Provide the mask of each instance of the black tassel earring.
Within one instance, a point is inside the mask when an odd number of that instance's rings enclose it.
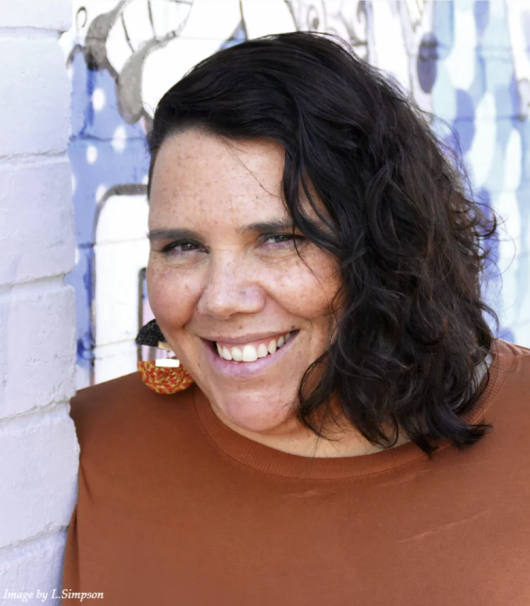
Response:
[[[165,349],[165,347],[159,347],[159,344],[167,344],[164,336],[155,318],[141,328],[135,339],[135,343],[138,345],[143,345],[151,347],[155,347],[161,349]]]
[[[171,350],[155,318],[143,326],[136,337],[135,342],[138,345],[142,345],[167,351],[171,351]],[[177,367],[180,365],[178,360],[174,358],[163,358],[155,360],[156,366],[165,367]]]

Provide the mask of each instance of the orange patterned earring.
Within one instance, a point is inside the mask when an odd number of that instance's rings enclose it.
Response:
[[[180,363],[176,358],[163,358],[152,361],[139,361],[137,365],[140,376],[145,385],[157,393],[166,394],[172,394],[183,390],[190,386],[194,381],[192,377]],[[135,340],[137,345],[145,345],[151,347],[155,347],[159,349],[170,350],[170,349],[155,319],[151,321],[140,330]]]

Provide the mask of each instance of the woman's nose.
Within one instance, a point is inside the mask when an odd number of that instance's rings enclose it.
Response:
[[[256,313],[262,310],[265,304],[265,293],[261,285],[257,281],[257,275],[256,268],[249,262],[245,263],[233,258],[212,260],[209,268],[205,286],[202,292],[198,305],[198,311],[203,314],[213,316],[219,319],[227,319],[236,313]]]

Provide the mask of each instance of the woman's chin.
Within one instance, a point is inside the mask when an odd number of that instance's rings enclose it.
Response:
[[[227,424],[237,431],[238,428],[245,431],[264,434],[275,431],[293,414],[284,407],[271,408],[267,399],[262,402],[256,401],[249,403],[248,400],[238,405],[237,401],[233,400],[225,405],[221,404],[214,408],[214,412]]]

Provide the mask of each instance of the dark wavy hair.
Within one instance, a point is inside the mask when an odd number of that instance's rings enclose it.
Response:
[[[282,145],[286,155],[282,182],[284,202],[294,224],[312,243],[332,254],[339,262],[343,284],[332,304],[340,300],[341,312],[327,350],[306,371],[299,386],[297,419],[321,438],[331,396],[337,396],[345,418],[372,444],[385,448],[395,446],[401,430],[430,457],[446,439],[460,450],[478,441],[492,426],[486,423],[468,424],[460,417],[472,409],[490,380],[489,369],[480,383],[473,378],[477,365],[485,361],[495,338],[482,312],[492,314],[498,330],[498,317],[481,296],[481,281],[491,249],[483,246],[498,231],[495,214],[473,198],[459,159],[433,134],[427,117],[397,83],[354,55],[345,42],[334,36],[299,31],[251,40],[222,50],[198,64],[165,94],[157,106],[148,140],[151,157],[148,192],[158,151],[168,136],[194,126],[230,140],[272,140]],[[323,374],[315,389],[307,396],[304,387],[318,365]],[[322,222],[319,226],[302,211],[303,193]],[[329,217],[320,212],[315,197],[324,205]],[[384,426],[393,428],[393,438],[382,431]]]

